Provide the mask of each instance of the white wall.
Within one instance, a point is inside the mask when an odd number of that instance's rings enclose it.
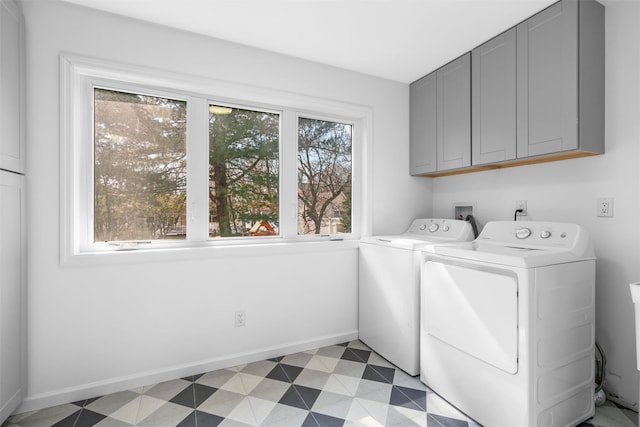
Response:
[[[60,227],[59,53],[65,52],[307,95],[363,105],[373,110],[373,133],[367,207],[370,214],[369,229],[378,234],[403,231],[414,217],[431,213],[431,181],[408,177],[408,86],[216,40],[53,1],[25,0],[27,55],[27,115],[29,270],[29,373],[28,396],[21,410],[30,410],[214,368],[357,337],[357,250],[355,244],[321,245],[319,249],[231,258],[213,250],[209,259],[177,260],[172,262],[85,267],[64,267],[59,265]],[[233,327],[233,312],[242,308],[247,310],[247,327]]]
[[[528,216],[522,219],[576,222],[586,227],[592,237],[597,257],[596,313],[597,317],[597,340],[606,352],[608,364],[607,391],[618,396],[619,401],[638,408],[638,374],[636,370],[634,323],[633,310],[628,283],[640,280],[640,127],[640,1],[604,0],[606,15],[606,153],[601,156],[439,178],[433,181],[434,212],[436,216],[450,214],[452,203],[460,201],[477,201],[476,219],[483,225],[488,221],[513,219],[516,200],[527,200]],[[596,197],[614,197],[614,218],[596,218]]]
[[[357,330],[357,250],[347,245],[339,249],[231,259],[213,253],[211,259],[103,267],[68,268],[59,266],[59,52],[68,52],[258,86],[370,106],[374,112],[369,208],[373,235],[401,232],[415,216],[451,216],[452,202],[477,201],[477,218],[481,225],[491,220],[512,218],[515,200],[527,199],[530,220],[574,221],[585,226],[592,235],[597,255],[597,339],[607,353],[609,368],[607,388],[623,402],[638,404],[638,377],[635,367],[633,312],[627,283],[640,279],[640,214],[639,148],[640,2],[620,0],[605,0],[607,33],[606,155],[601,156],[433,179],[408,177],[408,86],[228,43],[50,1],[23,0],[27,29],[27,146],[29,257],[29,395],[21,410],[33,409],[141,384],[148,380],[185,374],[203,367],[212,367],[353,336]],[[613,218],[595,218],[595,201],[598,196],[615,197]],[[246,328],[233,328],[233,311],[245,307],[248,321]]]

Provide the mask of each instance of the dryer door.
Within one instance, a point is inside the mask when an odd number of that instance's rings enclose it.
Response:
[[[454,265],[428,259],[422,266],[422,324],[426,333],[442,342],[508,373],[515,374],[518,370],[518,282],[516,272],[481,267],[476,265]]]

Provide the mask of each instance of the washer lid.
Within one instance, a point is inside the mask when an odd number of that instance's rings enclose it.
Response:
[[[402,235],[379,236],[371,236],[363,237],[359,242],[366,244],[373,244],[382,246],[386,246],[410,250],[414,250],[421,249],[426,246],[438,243],[451,243],[453,240],[443,238],[424,236],[419,236],[407,234],[400,234]]]

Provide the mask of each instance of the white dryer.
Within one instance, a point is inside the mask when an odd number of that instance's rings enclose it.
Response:
[[[574,426],[594,415],[595,275],[595,257],[586,231],[578,225],[566,223],[500,221],[487,223],[477,239],[472,242],[427,247],[423,249],[421,332],[421,379],[427,386],[480,424],[493,427],[536,426]]]
[[[359,338],[370,347],[389,361],[412,376],[419,375],[420,287],[420,251],[425,245],[474,240],[473,229],[468,221],[445,219],[415,219],[407,231],[400,235],[363,237],[360,242],[359,259]]]

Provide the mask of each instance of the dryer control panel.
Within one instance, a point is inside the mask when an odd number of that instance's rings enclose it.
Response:
[[[495,221],[487,223],[477,239],[478,242],[499,244],[506,246],[520,246],[531,249],[544,249],[548,248],[572,250],[583,248],[587,245],[589,240],[586,230],[577,224],[571,223],[528,221]]]

